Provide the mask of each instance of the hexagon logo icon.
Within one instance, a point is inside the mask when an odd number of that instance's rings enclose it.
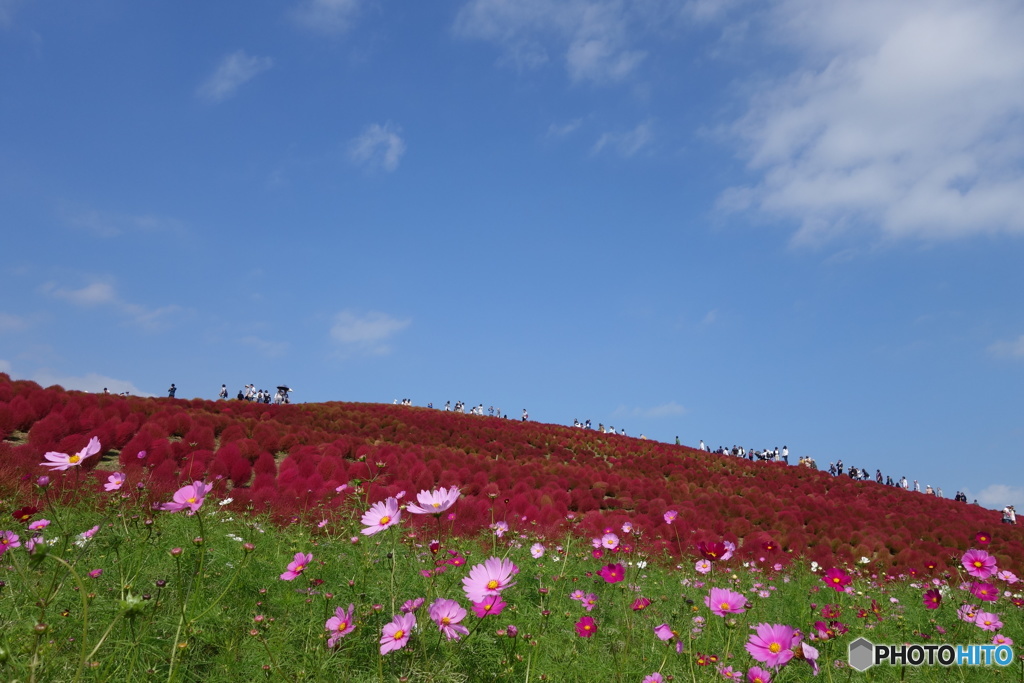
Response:
[[[873,643],[862,637],[860,637],[850,643],[848,647],[848,662],[851,667],[859,672],[864,672],[873,665],[873,653],[874,647]]]

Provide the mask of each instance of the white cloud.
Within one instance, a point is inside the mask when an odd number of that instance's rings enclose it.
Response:
[[[347,32],[360,8],[361,0],[305,0],[292,11],[292,18],[298,25],[311,30],[324,33],[337,34]]]
[[[687,413],[687,409],[683,406],[673,401],[671,401],[663,404],[647,408],[637,407],[629,408],[625,406],[620,406],[612,412],[612,416],[616,418],[620,418],[624,417],[656,419],[662,418],[677,417]]]
[[[992,484],[981,490],[976,496],[971,496],[968,491],[968,500],[976,499],[980,505],[1000,510],[1007,505],[1014,505],[1015,508],[1020,507],[1024,510],[1024,487],[1001,484]]]
[[[105,387],[113,394],[117,394],[125,392],[138,396],[148,396],[152,395],[138,389],[131,381],[121,380],[93,373],[89,373],[83,376],[75,376],[61,375],[48,370],[44,369],[35,373],[30,379],[44,387],[58,385],[67,390],[74,390],[95,393],[101,393]]]
[[[261,73],[271,68],[274,61],[268,57],[257,57],[247,55],[244,50],[238,50],[224,58],[213,73],[197,90],[197,96],[207,102],[218,103],[232,96],[239,87]]]
[[[380,355],[390,352],[390,348],[387,343],[389,339],[412,324],[410,319],[398,319],[381,312],[370,312],[360,315],[350,310],[346,310],[338,313],[330,330],[330,335],[332,339],[346,349]]]
[[[393,171],[397,168],[406,148],[404,140],[400,137],[401,129],[388,122],[383,125],[373,124],[367,126],[359,136],[350,141],[349,148],[350,157],[354,163],[370,168],[381,168],[387,171]]]
[[[555,2],[544,0],[470,0],[459,11],[454,26],[455,33],[466,38],[484,40],[499,45],[503,51],[503,62],[513,64],[520,69],[540,67],[549,61],[551,51],[561,55],[570,78],[576,82],[587,81],[597,83],[620,81],[633,73],[646,56],[646,52],[633,47],[637,31],[644,32],[649,26],[651,10],[622,0],[562,0]]]
[[[175,304],[156,308],[151,308],[123,300],[118,294],[114,285],[108,281],[95,281],[78,289],[69,289],[52,282],[45,283],[40,289],[44,293],[77,306],[90,308],[101,306],[107,306],[130,318],[132,323],[149,330],[158,330],[166,326],[166,319],[182,309]]]
[[[4,360],[0,358],[0,372],[10,375],[12,370],[11,369],[12,367],[9,361]]]
[[[843,231],[867,228],[890,238],[948,239],[983,233],[1024,233],[1024,130],[1019,126],[1024,107],[1024,4],[999,0],[835,0],[778,0],[762,28],[770,38],[795,51],[801,66],[782,79],[754,85],[747,114],[728,131],[743,141],[748,167],[760,177],[754,184],[730,190],[719,199],[723,209],[755,209],[769,215],[801,222],[796,242],[817,242]]]
[[[1016,339],[1008,341],[1002,340],[996,342],[988,347],[989,352],[997,357],[1024,358],[1024,334]]]
[[[654,136],[652,123],[648,121],[637,125],[633,130],[617,133],[607,132],[601,135],[592,148],[591,153],[597,155],[606,148],[611,148],[624,157],[631,157],[653,142]]]

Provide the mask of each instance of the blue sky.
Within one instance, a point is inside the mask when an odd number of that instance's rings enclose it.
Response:
[[[1024,306],[1024,43],[1024,5],[999,1],[770,1],[464,0],[436,3],[336,0],[230,3],[0,0],[0,209],[4,255],[0,283],[0,371],[48,385],[160,395],[176,382],[179,397],[215,397],[220,385],[295,386],[294,400],[485,404],[554,424],[588,419],[660,440],[755,448],[788,445],[792,453],[917,479],[995,506],[1024,502]]]

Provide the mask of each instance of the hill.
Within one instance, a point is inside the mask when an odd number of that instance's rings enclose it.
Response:
[[[102,445],[101,457],[87,459],[75,472],[55,475],[53,485],[70,497],[82,486],[98,488],[112,471],[121,471],[160,500],[185,482],[203,479],[234,500],[231,506],[272,512],[282,523],[298,517],[327,516],[355,492],[374,502],[405,490],[410,496],[423,489],[458,486],[463,494],[455,529],[470,532],[504,520],[513,531],[556,534],[571,526],[587,537],[631,523],[655,551],[677,556],[695,553],[697,543],[727,540],[736,544],[738,557],[786,562],[801,556],[824,565],[867,558],[878,566],[920,571],[953,567],[978,532],[997,534],[991,550],[1001,564],[1020,566],[1024,555],[1024,536],[1019,527],[1001,526],[999,513],[976,506],[786,464],[753,462],[679,446],[582,429],[455,413],[409,406],[334,402],[277,406],[237,402],[92,395],[0,376],[0,493],[13,505],[30,503],[44,452],[79,452],[94,435]],[[668,511],[679,513],[670,523],[665,518]]]

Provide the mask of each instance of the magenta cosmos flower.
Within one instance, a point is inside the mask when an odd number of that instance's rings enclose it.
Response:
[[[744,595],[727,589],[717,588],[712,588],[708,596],[705,597],[705,604],[711,609],[712,613],[723,618],[728,614],[738,614],[746,611],[746,599]]]
[[[593,618],[589,616],[584,616],[574,625],[578,636],[586,638],[592,637],[597,632],[597,625]]]
[[[46,452],[43,457],[48,461],[39,464],[43,466],[50,467],[52,471],[62,471],[76,466],[80,466],[85,459],[95,455],[100,452],[101,448],[98,438],[94,436],[82,450],[77,453],[70,455],[64,453],[54,452]]]
[[[491,557],[482,564],[475,565],[470,571],[468,576],[462,579],[464,591],[471,602],[481,602],[487,596],[499,595],[502,590],[516,584],[510,580],[513,575],[517,573],[518,569],[511,560]]]
[[[397,523],[400,519],[401,512],[399,508],[398,502],[395,497],[388,497],[385,501],[376,503],[361,517],[361,522],[364,526],[361,533],[365,535],[373,535],[382,531]]]
[[[984,550],[971,549],[966,552],[962,558],[962,564],[969,575],[981,579],[986,579],[998,572],[997,559]]]
[[[399,614],[394,616],[393,621],[384,626],[382,632],[382,636],[380,640],[380,654],[383,655],[395,650],[404,648],[408,641],[412,630],[416,625],[416,620],[414,614]]]
[[[299,552],[294,555],[293,561],[288,564],[285,572],[280,575],[280,580],[290,581],[299,577],[313,560],[313,555]]]
[[[422,490],[417,495],[417,500],[419,505],[410,502],[407,506],[407,510],[412,513],[417,514],[433,514],[438,515],[447,510],[457,501],[460,495],[459,489],[454,486],[448,489],[442,487],[435,491]]]
[[[794,655],[792,648],[797,641],[794,628],[786,625],[761,623],[756,628],[756,634],[751,636],[745,647],[749,654],[756,660],[772,667],[779,667],[787,663]]]
[[[678,516],[678,512],[674,510],[669,510],[664,513],[663,517],[666,523],[670,524],[674,522],[674,521]]]
[[[930,589],[925,592],[923,596],[923,604],[928,609],[937,609],[940,607],[942,598],[940,592],[936,589]]]
[[[107,482],[104,486],[105,491],[110,492],[116,491],[120,489],[126,481],[126,477],[125,473],[119,472],[115,472],[109,476]]]
[[[747,673],[747,679],[748,683],[771,683],[772,679],[769,671],[767,671],[758,667],[751,667]]]
[[[457,601],[443,598],[439,598],[429,607],[429,615],[438,627],[441,633],[445,635],[448,640],[458,640],[464,635],[468,635],[468,629],[460,623],[467,616],[467,611],[459,605]]]
[[[335,615],[327,620],[325,624],[325,629],[330,633],[327,643],[327,648],[334,648],[340,640],[340,639],[353,631],[355,627],[353,616],[354,612],[354,604],[350,604],[347,612],[340,607],[335,609]]]
[[[172,502],[165,503],[160,505],[161,510],[172,512],[176,512],[186,510],[188,515],[193,515],[202,505],[206,495],[211,489],[201,481],[195,481],[193,484],[182,487],[173,494]]]
[[[507,605],[501,598],[500,595],[491,595],[484,597],[482,601],[472,602],[473,606],[474,614],[480,618],[499,615]]]
[[[999,590],[993,584],[985,582],[980,583],[971,583],[970,592],[977,598],[984,601],[996,601],[999,596]]]
[[[603,567],[596,573],[600,576],[608,583],[616,583],[624,580],[624,568],[622,564],[610,564]]]
[[[664,683],[664,679],[662,675],[658,672],[654,672],[644,677],[642,683]]]
[[[843,570],[837,568],[833,568],[828,570],[823,574],[822,579],[825,583],[832,587],[838,592],[844,592],[846,586],[852,582],[852,577]]]

